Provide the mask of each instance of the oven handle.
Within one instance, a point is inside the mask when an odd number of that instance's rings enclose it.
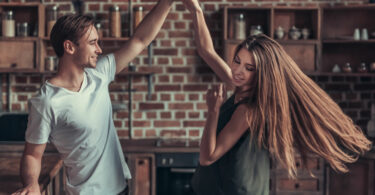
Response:
[[[195,170],[197,169],[193,168],[172,168],[169,170],[173,173],[195,173]]]

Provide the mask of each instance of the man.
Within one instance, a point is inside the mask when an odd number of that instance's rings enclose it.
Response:
[[[13,194],[40,194],[38,182],[41,166],[41,159],[48,141],[52,142],[62,156],[67,173],[67,184],[66,189],[69,194],[96,195],[110,195],[123,194],[126,187],[126,180],[131,177],[123,156],[122,150],[113,124],[111,103],[108,88],[109,83],[114,80],[115,74],[120,72],[154,39],[161,27],[171,7],[172,0],[160,0],[139,26],[133,36],[116,52],[98,59],[102,51],[98,44],[98,34],[95,28],[93,19],[89,16],[75,15],[63,16],[56,23],[51,33],[51,43],[59,59],[59,69],[56,75],[45,83],[41,88],[38,96],[29,100],[29,121],[26,136],[25,148],[21,163],[21,176],[24,187]]]

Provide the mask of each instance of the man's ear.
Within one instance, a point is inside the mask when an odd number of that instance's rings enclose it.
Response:
[[[64,51],[69,54],[71,55],[74,54],[74,53],[76,50],[77,49],[75,44],[71,41],[69,40],[65,40],[63,43]]]

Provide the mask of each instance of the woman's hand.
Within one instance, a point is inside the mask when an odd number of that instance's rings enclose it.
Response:
[[[39,189],[39,185],[37,184],[33,185],[29,185],[11,194],[14,195],[40,195],[41,193]]]
[[[219,112],[220,110],[221,105],[222,105],[226,98],[226,90],[223,84],[219,84],[218,86],[214,86],[213,88],[208,90],[206,96],[206,103],[208,107],[208,112]]]

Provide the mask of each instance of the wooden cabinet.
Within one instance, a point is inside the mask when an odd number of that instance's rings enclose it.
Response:
[[[250,34],[250,26],[255,25],[261,25],[264,33],[279,42],[305,73],[321,72],[332,72],[333,65],[338,64],[341,68],[347,63],[351,64],[354,73],[363,61],[367,66],[371,63],[375,61],[375,55],[372,54],[375,49],[375,32],[375,23],[372,21],[375,16],[375,5],[358,5],[356,6],[314,7],[236,7],[230,6],[224,7],[223,19],[224,31],[223,35],[224,45],[224,58],[228,63],[232,62],[235,47],[243,40],[236,40],[232,33],[235,31],[235,19],[237,15],[242,14],[245,16],[246,24],[246,35]],[[297,40],[292,40],[287,32],[294,26],[300,29],[306,28],[309,33],[307,39],[300,38]],[[353,33],[357,27],[361,34],[363,29],[367,29],[369,40],[353,40]],[[284,38],[278,38],[276,32],[279,27],[284,30]]]
[[[155,195],[155,172],[156,174],[155,167],[155,157],[153,153],[129,153],[125,155],[129,168],[131,172],[132,178],[129,182],[129,195]]]
[[[327,166],[327,191],[326,195],[373,195],[375,190],[374,183],[374,165],[375,159],[367,159],[361,158],[356,162],[352,164],[348,164],[349,172],[344,174],[342,173],[337,173],[333,170]]]
[[[292,195],[296,194],[311,195],[322,195],[324,192],[324,161],[320,158],[311,156],[309,157],[305,166],[311,170],[312,175],[306,170],[302,167],[302,163],[300,158],[296,158],[296,163],[298,174],[296,179],[292,179],[288,177],[287,170],[281,167],[280,164],[275,163],[271,170],[271,186],[270,195]]]
[[[12,11],[14,16],[15,24],[15,29],[18,24],[27,23],[28,29],[28,37],[21,37],[16,35],[15,37],[0,37],[0,72],[31,72],[39,70],[40,58],[39,54],[41,43],[40,38],[44,36],[44,5],[37,3],[0,3],[0,14],[1,14],[7,11]],[[5,31],[1,28],[1,32]]]

